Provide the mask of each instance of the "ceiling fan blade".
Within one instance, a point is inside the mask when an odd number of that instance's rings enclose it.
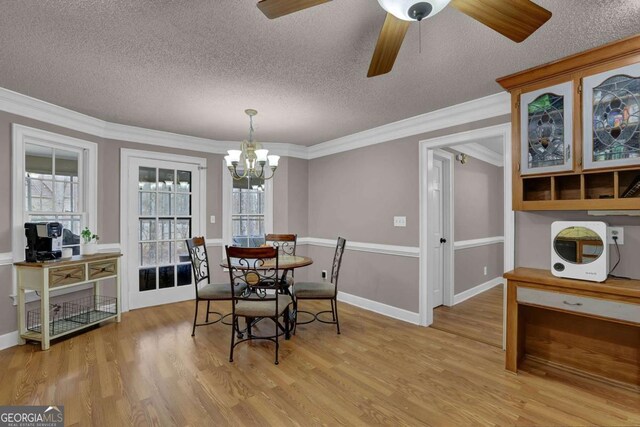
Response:
[[[546,9],[536,4],[529,0],[451,0],[450,5],[461,11],[463,13],[480,22],[516,42],[521,42],[527,38],[548,20],[552,17],[552,13]]]
[[[296,12],[331,1],[332,0],[262,0],[257,3],[257,7],[270,19],[274,19],[286,15]]]
[[[395,61],[404,39],[406,33],[410,25],[409,21],[400,20],[388,12],[380,33],[370,65],[367,77],[372,77],[388,73],[393,67]]]

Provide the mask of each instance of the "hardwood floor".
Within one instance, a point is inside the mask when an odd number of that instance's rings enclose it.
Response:
[[[502,349],[503,337],[503,291],[502,286],[496,286],[486,291],[452,307],[442,306],[438,307],[434,310],[432,327],[441,330],[476,340]]]
[[[504,353],[498,348],[435,329],[412,325],[340,303],[341,335],[336,335],[334,326],[317,323],[299,326],[296,336],[281,345],[280,366],[273,365],[273,343],[264,342],[238,345],[233,364],[228,362],[230,327],[219,324],[198,328],[194,339],[190,335],[193,302],[187,302],[124,313],[122,324],[112,323],[53,344],[49,352],[41,352],[37,345],[19,346],[0,352],[0,404],[64,404],[67,425],[87,426],[170,425],[190,426],[211,425],[440,425],[640,425],[640,394],[575,377],[536,369],[516,375],[504,371]],[[319,302],[304,302],[305,308],[319,307]]]

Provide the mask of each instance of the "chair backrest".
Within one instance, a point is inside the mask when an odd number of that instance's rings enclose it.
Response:
[[[241,247],[225,246],[226,252],[232,293],[235,285],[246,284],[248,292],[238,295],[234,293],[234,301],[243,300],[277,300],[277,292],[280,289],[280,281],[278,275],[278,248],[270,247],[246,248]],[[272,293],[267,292],[267,290],[275,290],[276,292]]]
[[[338,237],[337,243],[334,255],[331,277],[331,281],[335,286],[336,292],[337,290],[338,278],[342,260],[343,255],[346,243],[345,239],[341,237]]]
[[[205,237],[194,237],[191,239],[187,239],[186,242],[195,279],[196,292],[198,288],[197,285],[201,282],[205,280],[209,281],[210,274],[209,271],[209,264],[205,241]]]
[[[297,240],[297,234],[267,234],[265,237],[265,245],[280,248],[281,253],[287,255],[295,255]]]

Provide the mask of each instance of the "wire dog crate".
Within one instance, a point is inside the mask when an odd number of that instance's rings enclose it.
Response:
[[[49,333],[51,337],[67,333],[84,326],[102,321],[117,314],[117,299],[113,297],[101,296],[88,296],[57,304],[49,304]],[[42,333],[41,314],[40,307],[27,312],[27,323],[26,328],[30,331]]]

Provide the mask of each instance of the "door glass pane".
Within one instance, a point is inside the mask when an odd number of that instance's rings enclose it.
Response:
[[[640,157],[640,77],[633,77],[625,75],[616,75],[608,79],[593,89],[593,162],[635,158]]]
[[[139,204],[140,206],[139,211],[140,215],[145,216],[155,216],[156,212],[156,193],[142,192],[139,195]]]
[[[172,219],[159,219],[159,234],[158,236],[159,240],[169,240],[173,238],[173,234],[174,220]]]
[[[158,183],[159,191],[175,191],[175,170],[159,169],[158,176]]]
[[[528,152],[529,150],[528,163],[529,169],[561,165],[565,163],[564,105],[564,96],[550,93],[546,93],[538,97],[528,104]]]
[[[175,286],[175,276],[174,272],[175,268],[172,264],[172,266],[165,266],[159,268],[159,288],[170,288]]]
[[[142,243],[138,246],[140,246],[140,258],[141,266],[153,266],[157,265],[156,261],[157,243]]]
[[[183,171],[177,170],[177,178],[178,178],[176,190],[178,192],[191,192],[191,172],[187,171]]]
[[[182,264],[177,266],[177,286],[183,286],[191,284],[191,264]]]
[[[142,292],[156,289],[156,268],[154,267],[152,268],[145,268],[139,270],[139,290]]]
[[[173,215],[172,208],[174,195],[170,193],[158,192],[158,216],[164,216]]]
[[[191,194],[176,194],[176,215],[191,215]]]
[[[188,250],[185,241],[177,241],[176,244],[176,248],[177,258],[179,262],[190,262],[190,260]]]
[[[160,242],[159,245],[158,264],[168,264],[173,262],[173,248],[174,242]]]
[[[139,219],[140,234],[140,238],[139,236],[140,241],[147,241],[156,239],[156,219]]]
[[[191,219],[176,219],[176,240],[185,240],[191,237]]]
[[[140,167],[139,170],[139,186],[140,190],[147,191],[152,191],[156,190],[156,169],[152,168]]]

